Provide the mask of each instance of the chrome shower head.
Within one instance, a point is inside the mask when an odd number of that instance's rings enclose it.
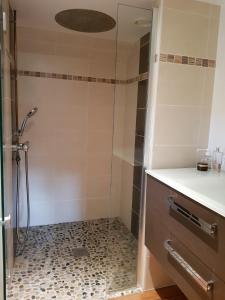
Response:
[[[26,127],[26,126],[28,119],[32,117],[38,110],[37,106],[36,108],[35,106],[31,111],[29,111],[27,115],[25,117],[19,130],[18,131],[18,135],[21,136],[23,135],[24,130]]]
[[[27,114],[27,118],[29,118],[33,116],[38,110],[38,109],[39,108],[35,107]]]

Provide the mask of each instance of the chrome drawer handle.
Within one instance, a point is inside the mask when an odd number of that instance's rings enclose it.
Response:
[[[206,281],[187,263],[179,253],[175,251],[173,247],[171,245],[172,241],[171,240],[167,240],[164,242],[164,246],[165,248],[168,252],[183,269],[189,274],[192,278],[206,293],[212,291],[214,284],[214,282],[212,281]]]
[[[168,199],[170,206],[171,209],[180,215],[181,215],[185,218],[190,222],[212,237],[216,237],[215,236],[217,232],[217,224],[210,224],[206,222],[202,219],[196,216],[182,206],[177,203],[176,202],[172,196],[171,195]]]

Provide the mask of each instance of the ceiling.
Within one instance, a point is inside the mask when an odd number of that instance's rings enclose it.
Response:
[[[114,39],[116,29],[107,32],[99,33],[80,33],[64,28],[55,22],[55,15],[59,12],[63,10],[75,8],[93,9],[107,14],[111,16],[117,21],[117,7],[120,0],[43,0],[11,0],[12,5],[17,11],[17,24],[21,27],[28,27],[53,31],[70,33],[73,34],[83,34],[97,38],[110,39]],[[123,0],[123,4],[142,8],[142,9],[126,7],[120,5],[119,14],[119,28],[123,28],[120,34],[120,40],[129,41],[135,40],[147,32],[149,28],[141,28],[134,24],[135,20],[142,18],[148,19],[152,17],[149,11],[155,0]]]

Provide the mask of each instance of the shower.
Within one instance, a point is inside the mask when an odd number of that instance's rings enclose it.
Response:
[[[9,297],[17,299],[29,299],[33,297],[65,299],[109,299],[125,293],[134,293],[138,292],[137,279],[139,211],[141,204],[141,186],[136,180],[142,161],[143,149],[138,140],[144,141],[144,124],[147,99],[148,75],[148,55],[150,47],[152,10],[124,5],[118,5],[118,1],[111,1],[110,5],[93,5],[93,1],[86,0],[90,2],[87,10],[79,1],[67,4],[55,3],[53,15],[52,7],[44,14],[35,9],[33,17],[40,25],[46,16],[46,29],[30,23],[29,28],[20,28],[18,34],[18,68],[18,109],[15,114],[13,132],[16,133],[15,152],[13,158],[13,181],[14,209],[12,213],[15,226],[14,243],[13,288],[8,291]],[[27,14],[22,14],[30,7],[26,1],[16,1],[18,6],[22,3],[23,7],[18,7],[18,15],[27,18]],[[35,1],[42,11],[43,6],[39,1]],[[18,115],[20,122],[16,129]],[[54,287],[51,279],[54,278]]]
[[[30,111],[29,111],[27,115],[25,117],[19,130],[18,131],[18,136],[22,137],[24,132],[24,130],[26,127],[28,119],[32,117],[38,110],[38,109],[39,108],[35,107]]]
[[[29,172],[28,151],[30,146],[29,141],[25,141],[27,142],[21,143],[20,142],[15,146],[16,152],[16,175],[17,173],[16,180],[16,234],[18,245],[20,247],[19,251],[17,246],[17,253],[18,255],[22,254],[25,246],[25,242],[27,241],[29,232],[30,224],[30,206],[29,183]],[[25,167],[25,172],[26,194],[27,215],[27,219],[25,233],[21,230],[20,229],[19,221],[20,213],[20,184],[21,162],[21,158],[20,151],[24,151]],[[32,116],[34,116],[38,109],[39,108],[35,107],[30,111],[29,111],[23,120],[23,121],[20,128],[18,129],[17,134],[18,137],[22,137],[28,121]]]

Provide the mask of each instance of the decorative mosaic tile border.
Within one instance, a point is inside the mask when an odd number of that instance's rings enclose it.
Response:
[[[215,68],[216,66],[216,60],[207,59],[203,58],[199,58],[193,57],[185,56],[170,54],[165,54],[161,53],[160,56],[160,61],[163,62],[174,63],[178,64],[182,64],[198,66]]]
[[[26,76],[44,78],[49,78],[67,80],[79,81],[88,82],[109,83],[107,84],[128,84],[141,81],[148,79],[148,74],[147,72],[133,78],[125,80],[110,79],[102,78],[91,77],[74,75],[66,74],[52,73],[29,71],[20,70],[18,73],[19,76]]]

